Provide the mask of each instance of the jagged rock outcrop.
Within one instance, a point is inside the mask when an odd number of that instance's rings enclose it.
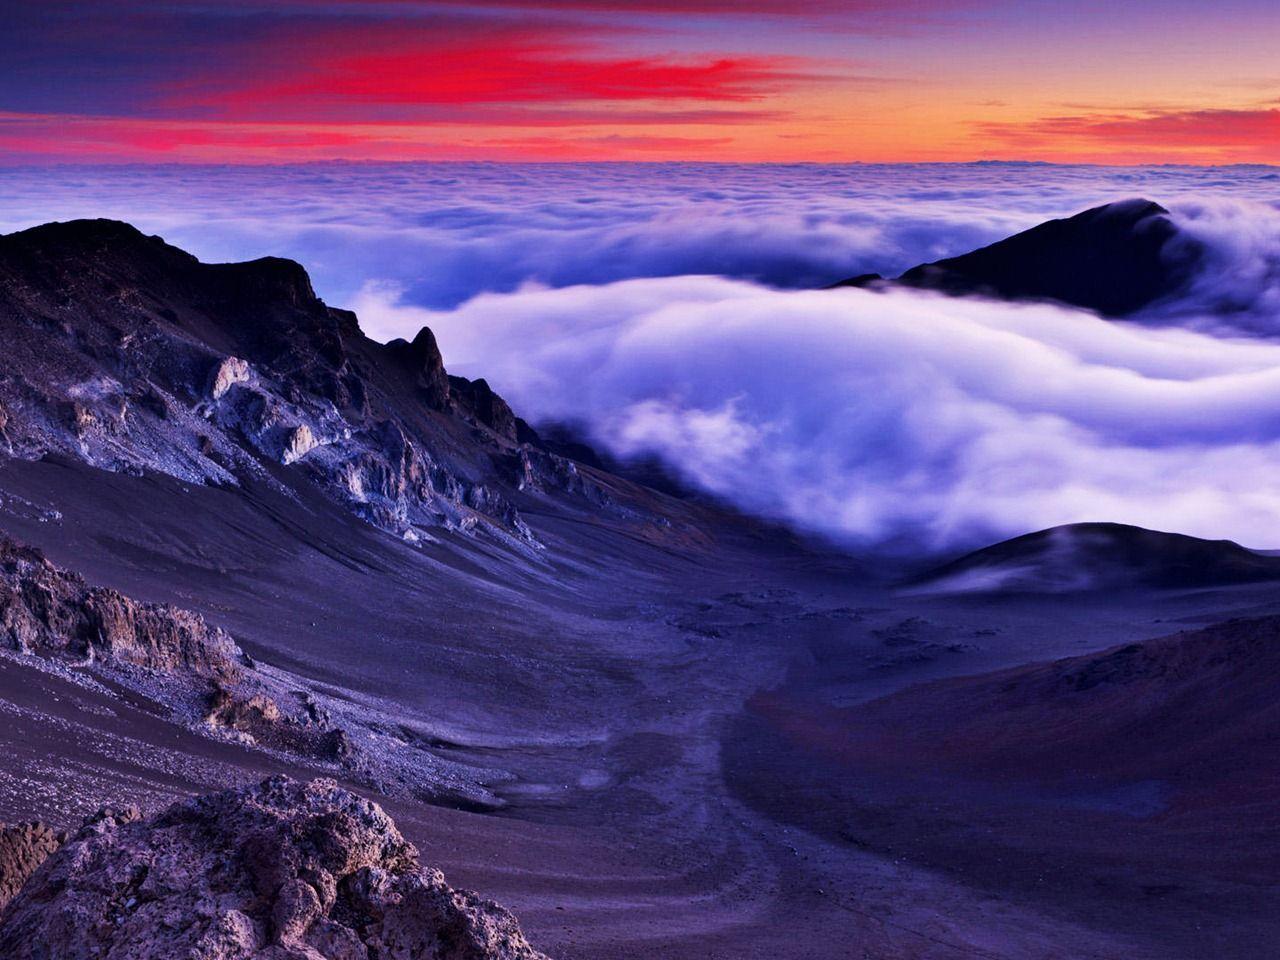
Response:
[[[108,815],[87,824],[33,874],[0,921],[0,954],[11,960],[46,960],[51,957],[105,957],[153,960],[198,956],[202,960],[545,960],[527,941],[513,916],[496,904],[447,885],[440,871],[420,866],[417,852],[380,807],[324,779],[301,783],[281,777],[180,803],[147,820]]]
[[[286,431],[281,458],[283,464],[288,465],[295,462],[317,447],[319,443],[311,429],[305,422]]]
[[[516,441],[518,437],[517,420],[510,406],[495,392],[484,379],[470,380],[460,377],[449,377],[451,396],[465,402],[475,420],[508,440]]]
[[[279,723],[282,717],[279,707],[273,699],[257,693],[247,697],[237,697],[232,691],[219,686],[210,697],[209,709],[205,719],[207,724],[243,731]]]
[[[248,382],[251,378],[251,369],[245,361],[235,357],[228,357],[217,364],[210,379],[210,397],[214,400],[221,399],[234,385]]]
[[[442,356],[433,333],[429,328],[423,327],[411,342],[398,339],[387,344],[388,349],[411,373],[425,403],[437,410],[447,410],[451,402],[450,379],[445,369]]]
[[[170,719],[203,734],[326,766],[340,765],[348,775],[369,783],[390,776],[398,783],[426,790],[435,787],[419,756],[401,757],[393,751],[367,750],[359,721],[348,715],[335,718],[332,710],[281,670],[264,671],[241,651],[229,634],[205,621],[200,614],[168,605],[139,602],[108,588],[88,585],[80,575],[56,567],[39,551],[0,537],[0,646],[28,655],[61,660],[60,668],[74,667],[76,674],[133,690],[168,711]]]
[[[333,724],[327,711],[306,695],[295,711],[285,712],[276,698],[248,683],[238,689],[217,685],[209,696],[203,722],[209,729],[249,745],[256,745],[316,760],[341,763],[356,757],[357,749],[349,734]]]
[[[1130,199],[1093,208],[1066,219],[1052,220],[968,254],[916,266],[892,281],[867,273],[835,285],[877,288],[895,285],[959,295],[980,295],[1012,300],[1052,300],[1088,309],[1113,317],[1129,315],[1181,289],[1189,283],[1203,254],[1203,246],[1178,230],[1165,208],[1146,199]]]
[[[108,661],[227,682],[240,677],[242,654],[229,635],[208,623],[197,613],[161,604],[139,603],[111,589],[89,586],[79,575],[57,568],[39,551],[0,537],[0,639],[19,652],[55,652],[83,659]]]
[[[10,825],[0,824],[0,916],[8,903],[18,892],[33,873],[66,839],[66,834],[43,823],[35,821]]]
[[[195,483],[237,484],[252,476],[274,484],[313,483],[364,519],[411,540],[430,527],[486,533],[516,545],[535,543],[512,501],[508,474],[494,467],[522,446],[538,439],[485,382],[449,377],[433,335],[425,328],[410,342],[376,343],[363,335],[353,314],[320,301],[301,265],[274,257],[237,264],[207,264],[126,224],[99,220],[51,224],[0,237],[0,335],[6,344],[5,369],[0,372],[0,453],[32,459],[54,452],[114,471],[163,473]]]

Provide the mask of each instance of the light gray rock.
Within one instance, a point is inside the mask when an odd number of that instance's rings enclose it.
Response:
[[[310,427],[304,423],[293,428],[287,433],[281,458],[283,464],[288,465],[300,460],[309,452],[317,447],[319,443]]]
[[[210,397],[215,400],[221,399],[236,384],[249,382],[251,378],[251,368],[246,361],[236,357],[228,357],[219,363],[212,373],[210,380]]]

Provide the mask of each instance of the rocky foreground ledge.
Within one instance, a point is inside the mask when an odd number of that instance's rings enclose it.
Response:
[[[304,783],[278,776],[256,784],[182,802],[147,820],[134,809],[99,812],[36,867],[0,916],[0,956],[13,960],[108,957],[135,960],[510,960],[548,960],[529,945],[513,916],[497,904],[449,887],[440,871],[420,866],[417,852],[380,807],[323,778]],[[35,866],[27,856],[22,869]]]

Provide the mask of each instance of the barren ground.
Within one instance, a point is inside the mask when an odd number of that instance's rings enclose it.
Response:
[[[527,515],[549,550],[531,565],[461,536],[416,549],[341,514],[319,498],[291,502],[269,492],[195,487],[163,477],[131,477],[50,460],[0,466],[0,530],[45,549],[54,561],[141,599],[169,601],[201,611],[269,669],[288,670],[313,690],[398,721],[386,733],[494,793],[496,806],[400,795],[384,802],[402,829],[455,885],[473,887],[509,906],[537,947],[561,958],[1115,958],[1119,960],[1267,957],[1278,928],[1274,872],[1243,869],[1232,831],[1180,836],[1168,857],[1118,862],[1109,838],[1139,835],[1152,845],[1170,842],[1158,816],[1161,785],[1141,783],[1091,803],[1057,794],[1018,798],[921,769],[910,783],[871,776],[828,752],[797,748],[762,701],[825,715],[921,682],[1084,653],[1206,622],[1280,611],[1273,588],[1262,586],[1192,593],[996,599],[915,596],[896,592],[851,561],[723,517],[705,542],[650,543],[567,515]],[[275,771],[311,772],[276,756],[205,737],[165,720],[154,703],[85,686],[74,673],[6,655],[0,665],[0,820],[39,818],[64,826],[103,803],[134,802],[146,807]]]

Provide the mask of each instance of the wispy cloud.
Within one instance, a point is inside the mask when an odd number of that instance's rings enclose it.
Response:
[[[1064,143],[1082,145],[1085,151],[1102,152],[1113,150],[1117,156],[1164,150],[1173,154],[1192,152],[1199,158],[1208,150],[1216,153],[1219,160],[1268,162],[1280,155],[1280,110],[1271,106],[1253,109],[1167,109],[1149,108],[1137,111],[1107,112],[1096,109],[1090,112],[1046,117],[1026,123],[983,122],[977,125],[983,137],[1017,148],[1057,147]]]
[[[847,75],[848,65],[803,56],[735,52],[730,44],[708,37],[706,50],[654,48],[654,30],[609,15],[610,5],[533,8],[444,4],[297,3],[281,5],[180,3],[161,7],[106,0],[54,1],[17,10],[0,33],[0,56],[7,64],[0,82],[0,106],[9,116],[0,150],[65,157],[168,154],[175,159],[299,157],[436,158],[452,127],[489,128],[493,133],[492,157],[501,158],[522,130],[565,127],[564,146],[586,145],[587,155],[607,155],[594,139],[633,125],[654,128],[632,136],[632,150],[657,153],[679,141],[671,126],[738,127],[779,122],[787,117],[778,96],[816,83],[876,81]],[[686,147],[710,148],[727,140],[704,132],[687,138]],[[472,137],[473,147],[454,150],[454,158],[480,154],[484,137]]]

